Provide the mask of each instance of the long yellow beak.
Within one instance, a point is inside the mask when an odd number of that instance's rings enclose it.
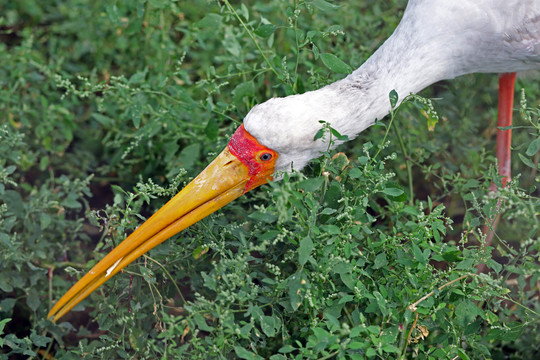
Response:
[[[54,306],[49,312],[47,316],[55,321],[59,319],[101,285],[140,256],[172,236],[202,219],[253,188],[252,186],[246,187],[251,178],[250,169],[234,155],[230,151],[228,146],[206,169],[127,238],[107,255],[70,289]],[[265,179],[259,183],[264,183],[271,174],[261,174]]]

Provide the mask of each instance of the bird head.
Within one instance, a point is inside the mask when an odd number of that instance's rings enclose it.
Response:
[[[273,98],[252,108],[244,120],[245,129],[256,138],[259,143],[272,149],[279,154],[275,166],[276,174],[298,170],[302,170],[308,162],[343,142],[334,138],[330,143],[326,136],[315,140],[315,136],[323,126],[321,122],[329,123],[335,129],[342,134],[348,134],[352,139],[356,132],[349,126],[355,123],[352,119],[351,113],[360,111],[352,108],[358,103],[354,99],[350,101],[351,106],[346,106],[348,100],[330,85],[317,90],[295,95],[279,98]]]
[[[101,285],[133,261],[160,243],[219,209],[228,203],[249,191],[271,180],[279,157],[277,152],[261,144],[241,125],[235,132],[226,148],[217,156],[215,160],[182,190],[107,255],[85,275],[53,306],[47,317],[56,321]]]
[[[320,120],[337,119],[348,120],[349,114],[333,102],[338,98],[329,86],[313,92],[281,98],[274,98],[254,107],[244,119],[244,123],[236,130],[227,146],[207,168],[107,255],[74,285],[50,310],[48,317],[56,321],[101,285],[136,259],[157,245],[214,212],[245,193],[271,180],[274,175],[294,169],[300,170],[312,159],[317,157],[329,148],[329,144],[323,139],[314,140],[315,135],[321,128]],[[331,123],[341,131],[340,124],[351,123],[347,121],[335,121]],[[335,141],[332,147],[340,143]]]

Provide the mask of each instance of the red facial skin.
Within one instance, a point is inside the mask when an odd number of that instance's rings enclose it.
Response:
[[[271,180],[278,154],[274,151],[262,145],[250,134],[244,128],[243,123],[233,135],[228,145],[229,151],[248,167],[250,178],[246,184],[244,193],[249,191]],[[268,153],[271,159],[265,160],[264,157],[268,157]]]

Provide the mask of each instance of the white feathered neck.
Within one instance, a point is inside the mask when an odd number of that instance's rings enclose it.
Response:
[[[321,140],[313,141],[315,135],[321,127],[320,120],[324,120],[341,133],[352,139],[378,119],[382,119],[390,110],[389,94],[391,90],[396,90],[401,100],[411,93],[415,93],[437,81],[475,72],[510,72],[540,68],[540,1],[532,0],[410,0],[402,20],[393,34],[362,66],[344,79],[315,91],[283,98],[274,98],[254,107],[244,119],[244,126],[260,143],[278,152],[277,171],[295,169],[300,170],[312,159],[317,157],[329,147]]]

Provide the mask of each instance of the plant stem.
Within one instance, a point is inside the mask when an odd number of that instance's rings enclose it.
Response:
[[[409,190],[410,195],[409,198],[409,205],[413,206],[414,202],[413,183],[411,162],[403,141],[399,127],[400,126],[396,126],[395,125],[394,130],[397,136],[402,153],[405,159],[405,161],[407,169],[408,180]]]
[[[412,335],[412,333],[417,323],[417,322],[419,315],[417,312],[414,320],[412,325],[411,326],[402,349],[400,358],[401,360],[405,359],[405,352],[410,341],[410,339]]]
[[[380,153],[382,150],[386,141],[389,132],[392,126],[394,119],[399,108],[390,111],[390,120],[389,124],[386,128],[386,131],[382,141],[381,142],[378,147],[377,151],[373,157],[371,157],[370,161],[367,166],[368,167],[370,166]]]
[[[298,25],[297,27],[298,21],[298,17],[295,17],[294,25],[295,41],[297,51],[296,58],[294,74],[295,80],[297,82],[298,75],[298,71],[300,55],[300,51],[298,35]],[[295,10],[298,9],[298,5],[296,0],[295,0],[294,4]],[[295,89],[295,93],[296,91],[298,89]]]
[[[145,254],[146,255],[143,255],[145,258],[157,264],[164,272],[171,281],[175,287],[181,299],[183,304],[186,304],[186,302],[179,288],[174,279],[164,266],[161,263]]]
[[[405,343],[402,348],[400,359],[405,359],[405,352],[410,342],[411,336],[414,329],[417,323],[418,318],[417,307],[419,304],[431,296],[435,294],[435,291],[431,291],[431,292],[421,298],[412,304],[407,307],[411,312],[416,313],[415,319],[412,324],[406,339]],[[474,274],[467,274],[446,283],[439,287],[438,288],[439,292],[446,287],[451,285]]]
[[[417,305],[425,300],[431,296],[435,294],[435,291],[431,291],[431,292],[421,298],[412,304],[407,307],[413,312],[416,312],[417,308]],[[446,287],[451,285],[458,281],[459,281],[472,275],[474,274],[467,274],[446,283],[439,287],[438,288],[439,292],[440,291]]]
[[[271,63],[264,53],[254,36],[252,32],[247,26],[236,11],[231,5],[228,0],[224,0],[224,2],[227,7],[234,15],[240,23],[245,30],[256,46],[259,52],[273,73],[274,73],[279,79],[280,75],[275,68]]]

